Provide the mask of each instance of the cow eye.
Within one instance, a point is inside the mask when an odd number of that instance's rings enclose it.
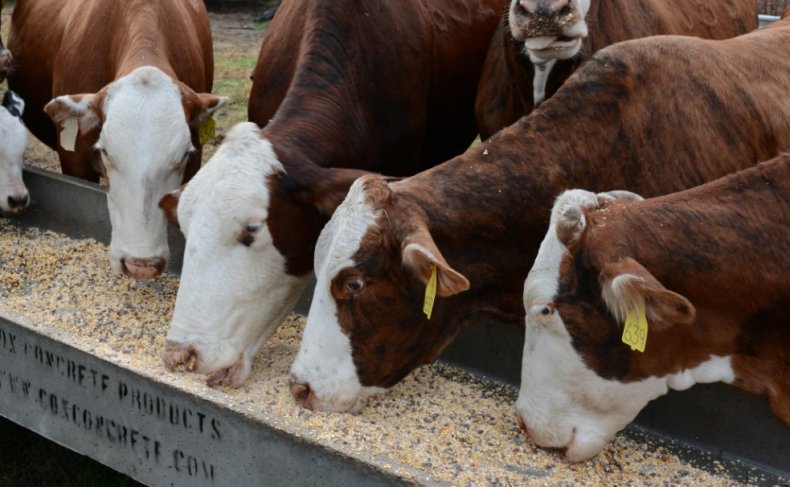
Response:
[[[186,152],[182,158],[174,167],[174,169],[180,169],[184,167],[189,161],[192,156],[195,152],[195,148],[191,147]]]
[[[263,226],[262,222],[256,222],[252,223],[247,223],[244,227],[242,231],[237,238],[238,242],[247,247],[250,247],[255,241],[257,235]]]
[[[365,283],[363,279],[358,276],[352,276],[345,279],[344,287],[347,292],[351,294],[357,294],[363,291],[365,287]]]

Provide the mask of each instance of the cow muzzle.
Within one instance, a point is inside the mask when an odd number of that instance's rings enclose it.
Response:
[[[532,50],[536,49],[557,51],[565,49],[572,45],[579,44],[587,34],[587,28],[582,15],[571,0],[517,0],[512,3],[509,17],[511,33],[516,40],[526,42],[527,49]],[[535,39],[534,43],[542,43],[541,38],[551,40],[551,42],[540,46],[530,45],[527,41]]]
[[[30,201],[29,193],[25,192],[17,194],[8,196],[5,202],[5,205],[0,205],[4,211],[11,213],[16,213],[27,207]]]
[[[121,258],[121,268],[124,274],[138,280],[145,280],[152,279],[162,274],[166,268],[167,264],[167,260],[161,257],[144,259],[136,258]]]

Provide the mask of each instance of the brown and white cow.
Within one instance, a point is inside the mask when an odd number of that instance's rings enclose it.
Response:
[[[23,156],[27,146],[27,131],[21,120],[25,105],[23,100],[15,93],[9,90],[4,95],[0,109],[0,212],[16,212],[26,207],[30,200],[28,191],[23,180]]]
[[[264,127],[262,132],[247,123],[233,129],[215,156],[182,191],[162,200],[162,206],[178,219],[186,240],[184,266],[164,358],[170,368],[183,364],[202,373],[211,373],[209,384],[239,384],[248,376],[254,355],[291,310],[312,275],[313,253],[319,232],[362,169],[395,176],[416,173],[465,150],[477,133],[473,110],[476,87],[489,41],[503,7],[503,0],[412,0],[395,2],[363,0],[326,1],[288,0],[282,3],[264,39],[253,80],[248,118]]]
[[[28,104],[23,120],[35,136],[58,152],[63,173],[93,181],[105,177],[112,232],[109,254],[112,267],[136,278],[153,278],[165,269],[168,256],[165,218],[156,206],[160,198],[190,177],[199,168],[202,145],[198,129],[225,100],[207,93],[211,90],[213,75],[212,41],[205,6],[201,0],[129,0],[120,2],[100,0],[75,0],[58,4],[56,9],[49,0],[23,0],[14,7],[9,45],[15,56],[15,71],[9,82]]]
[[[660,36],[621,43],[598,52],[556,94],[529,116],[492,137],[490,141],[448,162],[392,184],[377,176],[365,176],[357,180],[318,239],[315,263],[317,282],[301,347],[292,368],[294,394],[315,408],[337,410],[359,409],[367,393],[392,386],[418,366],[433,361],[464,326],[488,317],[523,324],[523,283],[544,235],[553,199],[564,189],[583,186],[596,190],[625,187],[649,196],[692,187],[770,158],[790,145],[790,70],[786,55],[790,46],[790,19],[734,39],[717,41],[675,36]],[[436,300],[429,320],[423,312],[427,282],[436,268]]]
[[[504,16],[492,41],[479,86],[476,109],[481,136],[485,139],[497,131],[515,122],[556,91],[575,70],[597,50],[617,42],[660,34],[688,35],[712,39],[725,39],[746,33],[757,27],[757,9],[754,0],[642,0],[511,0],[508,14]]]
[[[528,436],[540,446],[566,448],[567,459],[577,461],[596,456],[617,431],[625,427],[649,401],[673,389],[684,390],[696,383],[722,381],[753,393],[767,394],[772,411],[790,428],[790,259],[790,155],[786,155],[697,188],[640,202],[612,203],[589,191],[573,190],[562,193],[553,207],[549,229],[524,287],[524,304],[527,312],[521,388],[517,404],[518,423]],[[626,321],[629,312],[638,320],[640,310],[646,321],[641,328]],[[636,338],[636,349],[622,342]]]

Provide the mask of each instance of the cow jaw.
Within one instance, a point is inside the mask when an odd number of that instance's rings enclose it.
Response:
[[[173,80],[157,68],[142,67],[109,85],[103,107],[104,121],[96,148],[101,154],[104,175],[108,183],[107,199],[112,229],[112,237],[109,251],[111,264],[114,269],[136,278],[150,279],[164,271],[168,257],[166,220],[157,207],[158,201],[164,194],[177,188],[182,181],[186,161],[194,150],[182,102],[181,92]]]
[[[353,256],[359,248],[363,238],[379,217],[379,213],[365,200],[363,177],[351,186],[347,196],[322,231],[317,244],[315,254],[316,286],[300,348],[291,370],[293,384],[305,387],[311,392],[306,405],[316,410],[331,411],[356,412],[360,410],[368,396],[384,391],[381,387],[362,387],[352,356],[352,346],[348,335],[341,329],[336,302],[330,291],[330,287],[339,270],[354,266]]]
[[[0,209],[4,212],[16,212],[25,207],[29,201],[29,194],[22,179],[23,155],[27,145],[27,132],[19,117],[14,115],[5,108],[0,108]]]
[[[213,374],[208,381],[213,385],[223,384],[240,385],[249,374],[252,359],[263,344],[290,312],[309,279],[309,275],[295,276],[286,273],[286,259],[274,246],[267,222],[270,204],[269,175],[285,172],[269,142],[263,139],[257,126],[251,123],[243,123],[232,128],[219,150],[183,189],[178,200],[177,215],[186,243],[183,267],[173,318],[167,337],[168,342],[164,355],[165,363],[171,368],[186,364],[190,370]]]

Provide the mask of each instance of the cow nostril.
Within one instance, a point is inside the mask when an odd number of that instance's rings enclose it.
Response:
[[[311,390],[308,384],[300,383],[292,379],[290,386],[291,393],[295,401],[301,405],[306,407]]]
[[[17,209],[24,208],[29,202],[29,196],[30,195],[26,194],[21,196],[8,196],[8,204],[11,209]]]
[[[518,414],[516,414],[516,421],[517,427],[528,437],[526,438],[531,438],[532,436],[531,432],[524,422],[522,417]]]

